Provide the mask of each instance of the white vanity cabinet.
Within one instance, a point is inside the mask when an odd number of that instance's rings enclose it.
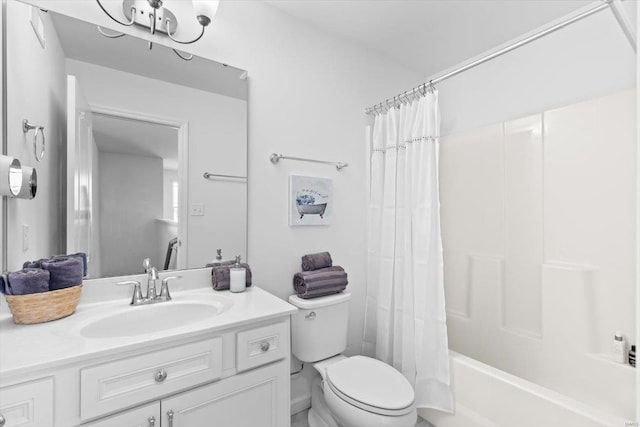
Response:
[[[84,333],[91,325],[104,324],[118,318],[119,313],[131,317],[128,302],[118,298],[97,303],[87,302],[85,306],[79,305],[75,315],[57,321],[34,325],[17,325],[0,309],[0,415],[5,418],[0,427],[235,427],[290,427],[290,315],[296,308],[256,286],[242,293],[212,292],[206,280],[210,281],[210,269],[185,271],[195,288],[174,292],[172,301],[146,307],[141,315],[152,309],[161,317],[170,303],[175,305],[177,314],[198,303],[217,308],[190,322],[182,321],[181,315],[174,315],[166,322],[167,328],[156,327],[144,329],[128,328],[129,322],[114,322],[113,330],[98,336]],[[133,320],[147,326],[149,316]],[[100,295],[102,288],[95,286],[92,290]],[[196,286],[198,282],[208,286]]]
[[[290,403],[289,318],[256,327],[248,326],[200,340],[179,345],[167,345],[167,348],[149,353],[138,354],[80,368],[80,411],[82,420],[93,420],[82,425],[94,427],[245,427],[249,426],[272,427],[288,426],[290,422]]]
[[[161,401],[162,415],[162,427],[197,427],[201,426],[218,427],[247,427],[251,426],[270,427],[281,427],[289,424],[289,371],[290,367],[288,362],[281,362],[243,373],[218,382],[189,391]]]
[[[50,426],[54,424],[54,401],[53,378],[45,378],[0,388],[0,426],[5,427],[12,427],[16,426],[25,427],[35,427]]]

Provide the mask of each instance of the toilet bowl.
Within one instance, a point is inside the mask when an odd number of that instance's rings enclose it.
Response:
[[[346,340],[349,293],[343,292],[338,294],[306,300],[293,295],[289,297],[289,302],[298,307],[298,312],[292,315],[292,346],[294,355],[303,362],[310,362],[322,377],[314,380],[312,388],[312,406],[309,412],[309,427],[414,427],[417,419],[413,388],[404,376],[394,368],[378,360],[363,356],[346,357],[340,353],[346,349]]]
[[[362,356],[355,356],[348,358],[337,356],[337,361],[323,361],[319,368],[324,370],[322,385],[323,397],[327,407],[339,427],[366,427],[370,426],[391,427],[414,427],[416,422],[417,413],[414,403],[414,391],[410,384],[403,375],[389,365],[374,359]]]

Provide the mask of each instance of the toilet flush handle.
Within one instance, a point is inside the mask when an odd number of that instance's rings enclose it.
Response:
[[[314,310],[307,315],[306,314],[305,319],[310,320],[315,320],[316,316],[316,314]]]

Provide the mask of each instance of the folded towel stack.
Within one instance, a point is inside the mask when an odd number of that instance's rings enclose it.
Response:
[[[212,276],[212,286],[214,290],[228,290],[230,286],[230,270],[233,266],[233,264],[231,265],[213,267],[211,272]],[[244,263],[240,263],[241,266],[246,269],[246,287],[250,287],[252,283],[252,279],[251,270],[248,264]]]
[[[28,268],[14,272],[10,272],[2,276],[2,286],[4,289],[3,293],[10,295],[21,295],[45,292],[49,291],[49,286],[50,274],[48,271],[36,268]]]
[[[328,252],[306,255],[302,257],[302,267],[303,271],[295,274],[293,280],[293,287],[299,297],[305,299],[313,298],[341,292],[345,289],[348,283],[348,279],[347,274],[343,268],[339,266],[332,266],[332,259]]]
[[[50,261],[55,259],[68,258],[77,258],[82,260],[82,276],[86,276],[87,272],[87,257],[85,253],[80,252],[72,254],[64,255],[55,255],[47,259],[42,259],[34,261],[27,261],[23,264],[23,268],[42,268],[42,262],[46,261]]]
[[[331,256],[329,252],[322,252],[320,253],[303,255],[301,265],[303,271],[310,271],[317,270],[328,267],[332,267],[332,260]]]
[[[60,257],[49,260],[42,261],[42,269],[50,272],[49,290],[54,290],[61,289],[81,284],[82,283],[84,267],[82,259],[75,257]]]
[[[24,262],[22,271],[10,272],[0,277],[0,292],[9,295],[21,295],[45,292],[67,288],[82,284],[83,278],[86,272],[86,255],[82,253],[67,256],[57,255],[51,258]]]

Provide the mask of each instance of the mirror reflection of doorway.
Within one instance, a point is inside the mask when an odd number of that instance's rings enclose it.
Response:
[[[68,165],[68,179],[74,180],[73,191],[68,193],[68,207],[73,203],[73,224],[69,230],[67,242],[73,244],[73,251],[88,252],[92,269],[90,275],[94,277],[140,273],[142,259],[149,257],[158,269],[175,269],[181,267],[179,262],[180,194],[179,153],[180,127],[122,112],[77,111],[78,123],[75,147],[68,147],[74,154]]]
[[[150,257],[153,265],[159,269],[165,266],[170,269],[177,269],[177,251],[179,196],[178,151],[178,129],[174,127],[131,119],[94,113],[94,134],[98,155],[98,188],[100,193],[99,220],[102,252],[111,255],[100,259],[101,275],[115,275],[123,271],[140,272],[141,259]],[[166,259],[167,247],[171,241],[175,241],[174,250],[168,253],[170,259]]]

